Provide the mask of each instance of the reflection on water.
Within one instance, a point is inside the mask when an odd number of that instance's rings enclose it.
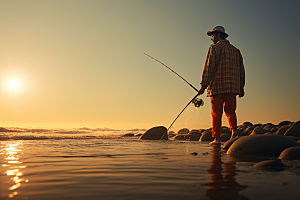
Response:
[[[219,145],[213,146],[212,151],[213,152],[212,157],[212,163],[207,171],[211,176],[211,183],[204,184],[210,188],[206,191],[206,199],[213,200],[225,199],[223,200],[231,199],[240,199],[245,200],[249,198],[247,198],[239,193],[239,192],[248,187],[245,185],[241,185],[236,181],[235,176],[237,175],[236,170],[235,162],[230,156],[228,161],[224,163],[222,162],[221,157],[221,147]]]
[[[18,195],[18,193],[17,189],[21,186],[22,182],[28,182],[28,179],[24,180],[25,179],[22,179],[23,174],[21,170],[27,166],[22,165],[20,158],[22,154],[22,141],[8,141],[4,142],[1,142],[0,150],[0,154],[4,157],[2,165],[5,169],[5,173],[9,179],[3,187],[7,186],[7,188],[2,188],[3,193],[7,193],[9,198],[13,198],[14,196]]]

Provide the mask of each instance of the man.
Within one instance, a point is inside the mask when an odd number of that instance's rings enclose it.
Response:
[[[222,26],[215,26],[212,30],[207,32],[207,36],[211,36],[211,39],[214,44],[210,46],[205,63],[202,75],[201,86],[198,94],[203,94],[206,88],[207,90],[207,96],[209,96],[211,101],[212,127],[212,135],[215,139],[210,144],[214,145],[216,144],[220,144],[221,126],[222,121],[223,107],[232,133],[231,138],[237,137],[237,120],[235,111],[236,109],[236,94],[240,97],[244,97],[245,73],[242,55],[238,49],[229,43],[226,39],[228,35]]]

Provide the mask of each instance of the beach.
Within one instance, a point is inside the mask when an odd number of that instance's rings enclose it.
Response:
[[[50,137],[42,139],[31,138],[19,140],[15,139],[1,140],[0,151],[1,168],[0,179],[0,199],[119,199],[123,200],[136,199],[261,199],[299,199],[298,188],[300,181],[300,167],[291,167],[281,171],[256,169],[253,165],[258,161],[242,161],[230,156],[219,146],[211,147],[208,142],[171,140],[163,141],[149,141],[136,138],[107,138],[87,139],[81,136],[74,139],[64,139],[61,133],[60,137]],[[31,137],[38,134],[28,133]]]

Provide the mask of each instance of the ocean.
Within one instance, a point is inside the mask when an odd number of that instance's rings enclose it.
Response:
[[[86,128],[66,130],[60,129],[28,129],[8,128],[11,132],[0,132],[0,199],[37,199],[41,200],[64,199],[87,199],[128,200],[193,199],[197,200],[212,199],[267,199],[278,200],[285,199],[298,200],[300,196],[298,190],[300,182],[300,168],[293,166],[281,171],[264,171],[253,167],[256,161],[244,161],[231,157],[220,147],[216,146],[212,147],[207,142],[169,140],[165,141],[147,141],[138,139],[138,135],[146,131],[142,129],[116,130],[106,128],[100,129],[90,129]],[[132,137],[122,137],[126,134],[135,135]]]

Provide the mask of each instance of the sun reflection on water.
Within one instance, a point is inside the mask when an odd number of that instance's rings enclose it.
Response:
[[[6,142],[1,142],[0,151],[0,155],[4,155],[4,162],[2,165],[2,167],[6,168],[5,173],[10,178],[8,183],[9,183],[8,189],[9,193],[7,197],[12,198],[17,195],[18,195],[18,193],[17,189],[21,186],[22,182],[28,183],[28,179],[26,179],[26,180],[22,178],[23,174],[20,170],[26,168],[26,166],[22,165],[22,161],[21,163],[20,158],[21,157],[23,148],[22,141],[4,141]]]

